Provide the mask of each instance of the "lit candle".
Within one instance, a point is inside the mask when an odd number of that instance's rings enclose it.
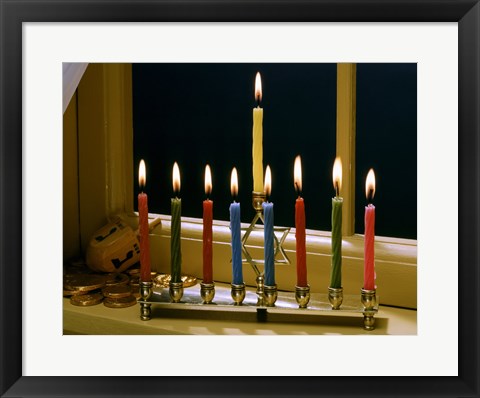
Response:
[[[238,194],[238,177],[236,168],[233,168],[231,175],[231,192],[233,199],[233,201],[230,206],[230,222],[232,245],[232,265],[233,273],[232,284],[237,285],[243,284],[242,262],[241,247],[241,231],[240,208],[240,203],[234,201]]]
[[[146,184],[146,169],[144,160],[142,159],[139,165],[139,186],[141,191],[138,195],[139,225],[140,254],[141,280],[143,282],[151,282],[151,276],[150,251],[149,242],[149,234],[148,211],[148,198],[147,194],[143,192],[143,190]]]
[[[267,202],[262,203],[263,208],[264,226],[264,253],[265,263],[264,270],[265,278],[264,283],[268,286],[275,286],[274,259],[274,218],[273,203],[268,202],[268,198],[271,192],[271,171],[269,166],[267,166],[265,177],[265,185],[264,190],[267,198]]]
[[[255,99],[257,102],[257,107],[253,109],[253,143],[252,147],[253,167],[254,192],[263,192],[263,119],[263,110],[260,105],[262,98],[262,90],[261,77],[259,72],[257,72],[255,82]]]
[[[295,189],[298,195],[295,206],[296,250],[297,276],[297,287],[307,287],[306,252],[306,233],[305,212],[304,201],[301,196],[302,184],[301,161],[300,155],[295,158],[294,171],[294,183]]]
[[[342,286],[341,270],[342,262],[342,210],[343,198],[339,196],[342,182],[342,165],[341,160],[338,156],[335,160],[333,168],[333,183],[335,191],[335,196],[332,200],[332,236],[331,234],[332,250],[331,274],[330,285],[331,288],[341,288]]]
[[[205,193],[207,197],[203,202],[203,283],[213,283],[212,256],[212,234],[213,212],[213,202],[209,199],[212,189],[212,180],[210,166],[206,164],[205,173]]]
[[[365,208],[365,233],[364,240],[365,238],[364,255],[364,290],[373,290],[376,288],[374,280],[375,280],[374,256],[375,224],[375,207],[371,202],[373,199],[375,192],[375,175],[373,169],[370,169],[366,179],[366,196],[368,204]]]
[[[180,174],[178,165],[175,161],[173,168],[173,190],[176,197],[171,199],[171,283],[181,283],[181,265],[182,261],[181,246],[181,199],[177,196],[180,191]]]

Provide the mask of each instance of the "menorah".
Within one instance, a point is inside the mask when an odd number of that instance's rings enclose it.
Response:
[[[296,287],[295,292],[278,292],[276,286],[264,286],[264,272],[260,269],[265,260],[253,258],[248,249],[247,241],[253,231],[262,231],[264,227],[258,223],[263,221],[263,204],[266,198],[265,193],[261,192],[252,192],[252,205],[256,213],[248,227],[243,228],[242,245],[243,263],[249,263],[256,275],[256,289],[255,293],[247,291],[245,285],[232,285],[230,295],[223,293],[216,297],[214,285],[202,286],[200,292],[192,290],[184,291],[182,282],[171,285],[167,288],[159,288],[154,291],[152,282],[140,282],[140,318],[145,321],[151,319],[152,315],[151,305],[166,307],[177,310],[192,310],[207,311],[214,317],[220,312],[243,312],[248,313],[255,312],[264,322],[268,313],[285,313],[291,315],[323,315],[333,311],[338,315],[357,313],[363,314],[363,329],[372,331],[375,327],[375,321],[374,317],[378,312],[379,301],[375,290],[367,290],[362,288],[360,296],[356,295],[343,295],[343,289],[335,289],[329,288],[327,294],[317,293],[311,293],[309,287],[302,288]],[[274,262],[275,266],[292,264],[282,246],[290,230],[288,227],[274,227]]]

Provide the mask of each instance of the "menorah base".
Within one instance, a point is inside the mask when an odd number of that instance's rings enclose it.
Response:
[[[329,300],[328,294],[318,293],[310,293],[309,288],[301,288],[299,292],[275,292],[269,286],[264,286],[264,292],[270,290],[263,306],[258,306],[258,297],[255,289],[247,289],[242,285],[221,286],[215,285],[215,302],[206,306],[200,293],[201,286],[197,285],[185,290],[181,302],[175,303],[171,302],[169,288],[155,288],[149,300],[139,299],[142,318],[144,309],[151,306],[157,306],[163,309],[171,309],[176,311],[185,310],[187,315],[193,311],[207,311],[209,319],[228,319],[228,314],[233,314],[241,312],[261,314],[258,321],[267,322],[269,314],[288,314],[289,318],[294,321],[297,315],[299,320],[304,320],[305,315],[322,316],[332,315],[332,319],[339,316],[351,317],[356,314],[363,319],[362,326],[366,331],[374,330],[375,320],[374,316],[378,313],[379,300],[374,291],[362,291],[360,295],[343,295],[342,306],[334,310]],[[299,308],[298,298],[300,297],[302,305],[307,305],[303,308]],[[238,315],[232,315],[232,319],[238,319]]]

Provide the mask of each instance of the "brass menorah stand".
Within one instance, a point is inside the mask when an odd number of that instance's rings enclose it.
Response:
[[[296,288],[295,292],[278,292],[276,286],[264,286],[264,275],[260,268],[264,263],[263,259],[254,259],[249,253],[247,243],[249,237],[252,232],[258,230],[263,231],[263,226],[256,225],[259,220],[263,221],[263,209],[262,205],[265,200],[265,193],[252,192],[252,204],[256,213],[249,227],[243,229],[242,250],[244,256],[243,263],[249,263],[257,275],[256,280],[256,291],[247,291],[244,284],[240,285],[232,285],[231,289],[219,288],[209,290],[209,294],[205,296],[204,285],[201,291],[197,286],[185,290],[179,287],[177,289],[165,288],[153,289],[153,282],[140,282],[140,319],[149,320],[152,316],[152,305],[177,310],[186,310],[207,311],[213,319],[220,313],[228,313],[239,312],[248,313],[257,312],[257,319],[268,320],[267,313],[284,313],[290,316],[311,315],[326,315],[331,314],[340,315],[363,314],[363,329],[372,331],[375,327],[375,321],[374,317],[378,310],[379,301],[375,290],[369,290],[361,289],[361,295],[343,295],[343,290],[337,289],[333,291],[329,289],[328,294],[310,293],[309,288]],[[287,265],[291,263],[283,248],[283,243],[291,228],[274,227],[274,265]],[[279,239],[275,232],[282,235]]]

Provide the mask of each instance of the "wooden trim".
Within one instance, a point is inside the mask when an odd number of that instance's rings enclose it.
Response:
[[[111,215],[133,210],[133,174],[133,156],[125,156],[124,154],[133,154],[133,120],[132,111],[133,107],[132,80],[132,70],[131,64],[104,64],[103,69],[106,127],[106,161],[107,165],[106,176],[108,182],[107,197],[107,215]]]
[[[78,147],[77,143],[78,139],[77,128],[77,96],[75,92],[63,115],[63,139],[62,143],[63,147],[63,253],[65,258],[72,258],[80,255],[79,205],[78,168]]]
[[[133,136],[132,101],[131,64],[89,64],[77,90],[78,104],[79,201],[81,246],[84,252],[92,235],[97,229],[104,225],[109,217],[116,214],[132,211],[133,207]]]
[[[352,236],[355,232],[355,153],[356,131],[356,64],[348,63],[339,63],[337,66],[337,110],[336,155],[340,157],[342,161],[343,171],[343,176],[341,194],[344,200],[343,205],[342,232],[343,236]]]

